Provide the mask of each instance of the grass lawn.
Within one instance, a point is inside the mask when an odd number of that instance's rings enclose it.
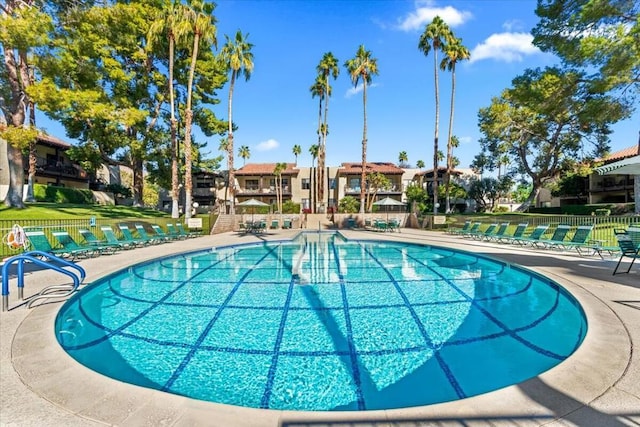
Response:
[[[49,219],[64,219],[87,218],[93,216],[97,218],[155,218],[170,217],[170,214],[152,209],[124,206],[92,205],[44,203],[41,202],[37,203],[27,203],[25,209],[8,208],[4,205],[0,206],[0,220],[26,220]]]

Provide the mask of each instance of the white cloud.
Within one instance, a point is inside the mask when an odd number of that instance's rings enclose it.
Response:
[[[469,136],[462,136],[464,137],[459,137],[458,139],[461,145],[462,144],[468,144],[473,142],[473,138]]]
[[[363,91],[363,84],[359,83],[356,87],[352,87],[348,89],[345,95],[345,98],[349,98]],[[368,85],[368,89],[369,88],[377,87],[379,85],[377,83],[373,83]]]
[[[505,22],[502,26],[505,31],[508,32],[522,31],[524,29],[524,25],[522,21],[517,19],[513,19],[515,20],[510,20]]]
[[[436,7],[433,1],[428,0],[426,1],[416,1],[415,6],[415,10],[411,12],[405,17],[399,20],[398,28],[403,31],[411,31],[420,29],[432,21],[436,16],[440,16],[450,27],[456,27],[462,24],[472,18],[472,13],[465,11],[461,11],[451,6],[441,7]]]
[[[258,151],[270,151],[278,148],[279,146],[279,142],[274,139],[268,139],[270,140],[263,141],[259,143],[256,147],[257,152]]]
[[[506,62],[518,62],[523,60],[525,56],[536,54],[542,52],[532,44],[533,36],[527,33],[508,33],[493,34],[482,43],[476,46],[471,52],[470,62],[476,62],[485,59],[494,59]]]

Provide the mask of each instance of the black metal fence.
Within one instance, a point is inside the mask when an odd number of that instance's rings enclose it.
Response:
[[[152,224],[157,224],[166,231],[167,229],[166,224],[174,224],[181,221],[170,218],[162,218],[119,218],[115,219],[101,218],[59,219],[20,220],[4,219],[0,219],[0,236],[2,239],[0,246],[0,258],[4,258],[18,254],[24,251],[23,247],[12,248],[7,240],[15,225],[18,225],[24,229],[33,228],[40,228],[44,231],[52,245],[55,240],[51,233],[54,230],[67,230],[73,239],[82,244],[84,240],[77,230],[84,228],[89,230],[100,239],[104,238],[103,234],[101,230],[101,226],[110,226],[119,238],[123,237],[118,226],[120,224],[127,224],[133,232],[135,224],[142,224],[149,228]],[[212,223],[215,217],[209,216],[197,216],[202,219],[202,231],[207,234],[210,231]]]

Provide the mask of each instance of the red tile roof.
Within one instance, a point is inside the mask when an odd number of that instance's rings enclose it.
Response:
[[[38,141],[51,146],[56,146],[58,147],[67,149],[71,147],[71,144],[68,143],[60,139],[53,136],[44,134],[40,134],[39,136],[38,134]]]
[[[620,160],[638,155],[640,155],[640,142],[635,145],[615,152],[603,158],[597,159],[595,161],[603,161],[607,163]]]
[[[241,168],[235,171],[235,175],[274,175],[274,171],[276,167],[277,163],[251,163],[245,165]],[[287,163],[287,168],[281,174],[288,175],[297,175],[299,171],[297,168],[295,163]]]
[[[429,169],[427,169],[416,173],[415,176],[429,176],[427,175],[433,176],[433,168]],[[464,173],[463,171],[452,169],[451,172],[452,175],[463,175]],[[444,166],[439,166],[438,169],[438,174],[445,173],[447,168]]]
[[[389,175],[390,174],[403,174],[404,170],[392,163],[388,162],[367,162],[366,167],[366,173],[372,173],[376,172]],[[358,163],[342,163],[339,169],[339,173],[343,175],[361,173],[363,168],[361,168],[362,162]]]

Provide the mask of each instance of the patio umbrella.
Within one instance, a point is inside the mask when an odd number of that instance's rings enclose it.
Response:
[[[251,207],[252,219],[253,223],[253,219],[255,207],[259,207],[270,206],[266,203],[265,203],[253,198],[247,200],[237,204],[236,206],[247,207]]]
[[[388,220],[388,211],[390,206],[405,206],[405,203],[389,197],[386,197],[382,199],[373,203],[373,205],[380,206],[385,206],[385,208],[387,216],[387,222]]]

